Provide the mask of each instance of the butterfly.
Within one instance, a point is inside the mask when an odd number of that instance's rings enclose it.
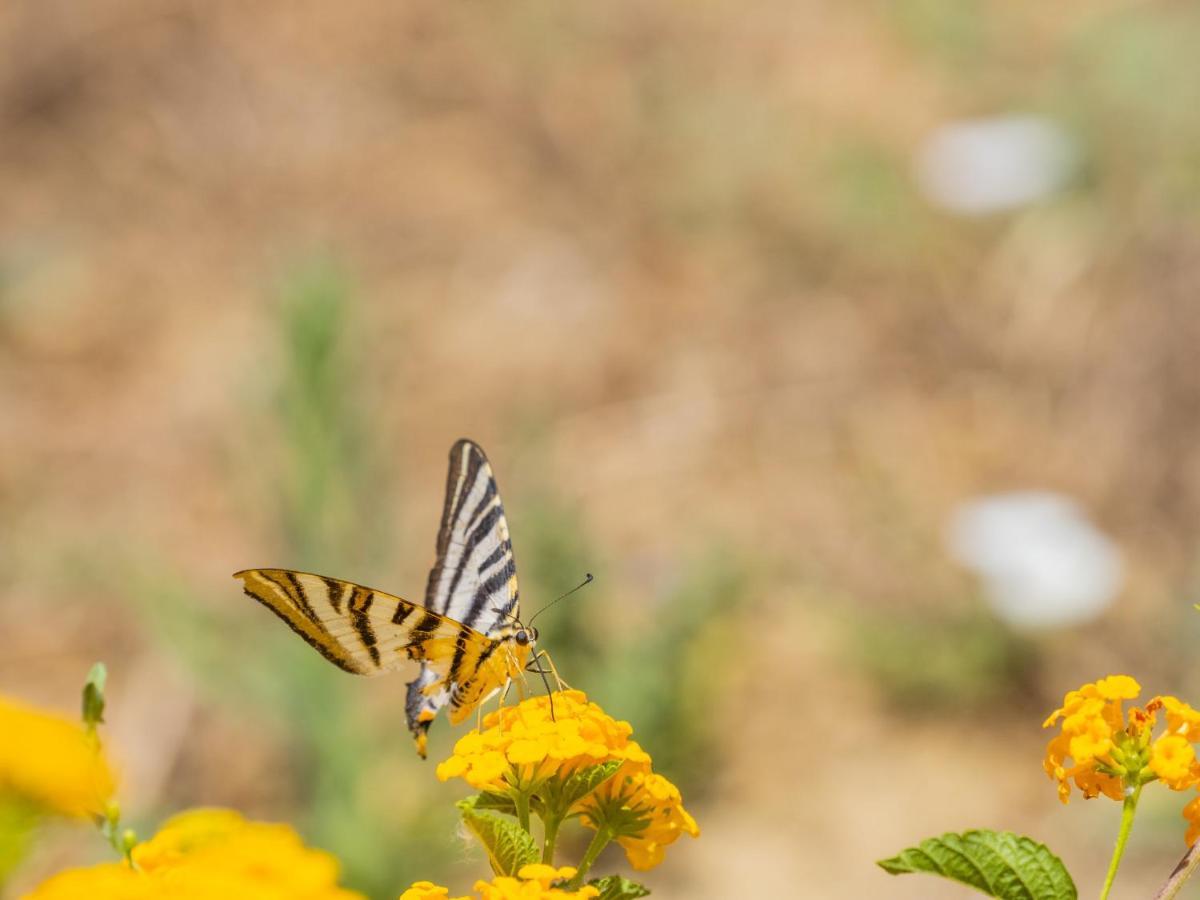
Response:
[[[291,570],[270,568],[247,569],[233,575],[243,581],[245,593],[272,611],[328,661],[350,673],[373,676],[417,663],[417,675],[407,686],[406,717],[420,756],[425,758],[428,730],[440,710],[448,705],[451,724],[459,724],[489,696],[522,678],[527,667],[544,674],[533,655],[539,635],[534,627],[521,624],[516,569],[508,526],[492,469],[481,447],[463,438],[452,445],[443,512],[423,606],[383,592],[338,579]]]

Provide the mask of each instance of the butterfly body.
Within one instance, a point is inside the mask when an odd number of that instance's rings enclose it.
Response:
[[[452,446],[445,504],[424,606],[348,581],[286,569],[266,568],[238,571],[246,593],[273,612],[331,663],[353,674],[374,675],[417,664],[417,675],[408,685],[406,715],[420,754],[424,756],[428,729],[439,711],[448,705],[451,724],[458,724],[491,695],[522,676],[538,639],[536,630],[520,624],[519,597],[511,540],[495,480],[484,453],[475,443],[463,439]]]

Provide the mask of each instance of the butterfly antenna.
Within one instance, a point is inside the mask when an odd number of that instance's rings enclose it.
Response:
[[[591,573],[587,573],[584,581],[554,600],[547,604],[537,611],[531,619],[529,625],[531,626],[538,616],[551,607],[567,597],[591,583],[595,579]]]

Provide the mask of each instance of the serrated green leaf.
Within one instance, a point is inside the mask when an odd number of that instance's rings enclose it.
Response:
[[[578,770],[568,777],[562,786],[558,800],[564,810],[569,808],[595,790],[615,774],[622,764],[623,760],[610,760],[605,762]]]
[[[96,725],[102,723],[105,704],[104,692],[107,672],[104,663],[98,661],[92,667],[89,673],[82,692],[82,715],[85,725],[90,729],[94,729]]]
[[[649,895],[650,891],[642,885],[618,875],[610,875],[602,878],[589,880],[588,885],[595,887],[600,891],[597,900],[635,900]]]
[[[524,865],[538,861],[540,857],[533,837],[517,823],[490,810],[476,809],[477,796],[458,802],[464,823],[483,845],[495,875],[515,875]]]
[[[876,863],[891,874],[922,872],[940,875],[973,887],[988,895],[1006,900],[1077,900],[1077,890],[1071,877],[1060,859],[1045,846],[1029,838],[1008,832],[973,830],[958,834],[948,833],[936,838],[930,838],[890,859]]]

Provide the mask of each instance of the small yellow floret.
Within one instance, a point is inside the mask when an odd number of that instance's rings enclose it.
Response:
[[[1150,769],[1174,790],[1181,790],[1196,783],[1196,753],[1192,745],[1182,735],[1168,734],[1156,739],[1151,748]]]
[[[1182,815],[1188,823],[1188,828],[1185,837],[1186,842],[1188,846],[1193,845],[1200,836],[1200,796],[1196,796],[1183,808]]]
[[[1123,700],[1136,698],[1140,692],[1140,684],[1130,676],[1122,675],[1111,675],[1095,683],[1096,695],[1105,700]]]
[[[1069,748],[1071,757],[1079,764],[1107,755],[1113,747],[1113,728],[1100,716],[1089,719],[1073,716],[1064,721],[1063,733],[1070,735]]]
[[[1164,695],[1158,699],[1166,712],[1168,732],[1185,737],[1190,741],[1200,738],[1200,713],[1187,704],[1172,696]]]

